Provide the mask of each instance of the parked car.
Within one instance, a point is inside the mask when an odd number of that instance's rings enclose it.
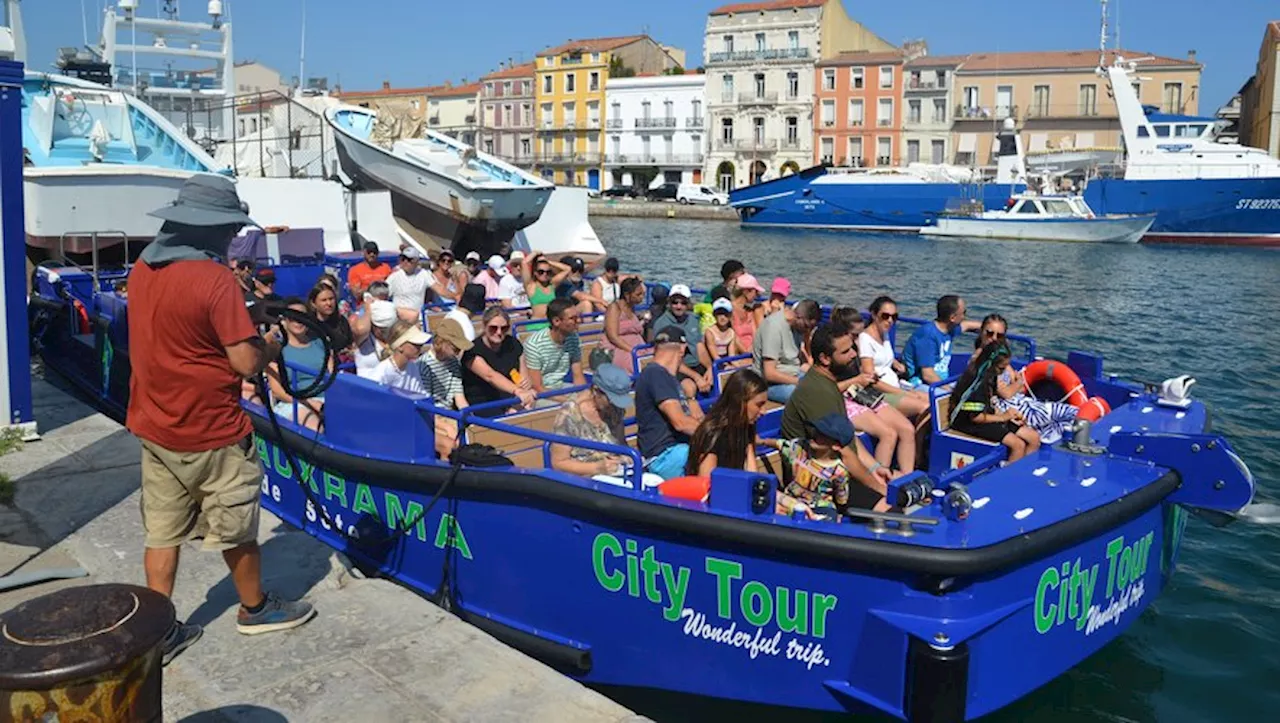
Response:
[[[618,185],[605,190],[600,195],[604,198],[618,198],[635,199],[640,195],[639,191],[632,186]]]
[[[728,195],[721,190],[698,184],[680,184],[677,190],[676,199],[683,204],[694,204],[727,205],[729,201]]]
[[[649,189],[646,194],[646,198],[651,201],[671,201],[677,199],[677,194],[680,184],[674,183],[666,183]]]

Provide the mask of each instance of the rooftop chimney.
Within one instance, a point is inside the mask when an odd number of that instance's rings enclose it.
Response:
[[[1197,62],[1197,51],[1194,49],[1190,49],[1187,54],[1187,59],[1191,62]]]
[[[384,80],[382,84],[382,89],[385,90],[389,90],[391,89],[391,85],[389,81],[390,80]]]

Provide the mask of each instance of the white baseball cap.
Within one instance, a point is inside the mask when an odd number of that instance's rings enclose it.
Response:
[[[525,257],[525,253],[520,250],[514,250],[510,255],[510,261],[515,262],[522,261]]]
[[[729,299],[721,297],[721,298],[716,299],[712,305],[712,309],[713,313],[720,311],[731,312],[733,311],[733,306]]]
[[[421,255],[418,249],[412,246],[407,246],[400,251],[400,255],[405,258],[412,260],[419,260]]]
[[[388,328],[392,326],[397,319],[397,312],[393,302],[379,299],[372,301],[369,305],[369,309],[370,319],[373,325],[380,328]]]
[[[692,300],[692,293],[689,287],[683,284],[674,284],[671,288],[668,294],[668,297],[680,296],[686,299]]]
[[[468,252],[465,256],[465,260],[469,261],[474,260],[478,261],[482,258],[479,253],[473,250]]]
[[[506,266],[506,261],[499,255],[493,255],[487,260],[487,265],[492,271],[500,276],[506,276],[509,272]]]

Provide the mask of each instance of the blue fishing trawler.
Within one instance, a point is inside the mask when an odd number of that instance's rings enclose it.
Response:
[[[247,402],[263,467],[262,502],[281,518],[348,556],[356,565],[400,582],[492,634],[586,683],[680,692],[713,698],[824,711],[883,714],[909,721],[971,720],[1002,708],[1050,681],[1125,633],[1162,591],[1173,573],[1189,511],[1228,521],[1253,500],[1254,480],[1227,440],[1210,432],[1209,410],[1185,394],[1108,374],[1099,355],[1070,351],[1063,362],[1039,362],[1048,376],[1076,387],[1111,410],[1073,439],[1006,465],[1004,448],[949,429],[947,380],[929,388],[933,408],[928,470],[900,479],[890,491],[900,508],[894,513],[856,513],[842,524],[776,515],[776,478],[727,468],[714,472],[706,501],[677,500],[640,485],[637,450],[553,434],[554,407],[487,418],[485,404],[454,412],[342,372],[325,392],[324,433],[310,432]],[[113,289],[126,270],[67,266],[37,268],[30,306],[35,340],[45,363],[119,414],[126,406],[129,374],[127,299]],[[634,461],[622,486],[552,470],[550,448],[557,443],[606,451]],[[438,460],[434,443],[436,417],[454,419],[468,443],[492,445],[501,455],[473,465]],[[304,289],[325,269],[341,272],[355,260],[348,255],[324,254],[320,246],[312,256],[277,267],[277,290],[286,294]],[[1040,355],[1033,339],[1014,336],[1020,368]],[[773,407],[758,423],[761,436],[777,436],[781,410]],[[580,331],[587,352],[602,338],[598,320],[587,319]],[[738,358],[717,362],[710,401]],[[780,469],[770,450],[760,449],[762,469]],[[551,406],[581,388],[543,395]],[[968,359],[958,354],[950,371],[962,372]],[[633,408],[627,412],[628,433],[635,433]]]
[[[1221,134],[1225,126],[1216,118],[1165,114],[1141,104],[1133,88],[1138,81],[1139,64],[1111,54],[1111,64],[1100,64],[1098,71],[1108,82],[1117,107],[1126,152],[1123,167],[1116,172],[1082,178],[1084,201],[1099,215],[1156,215],[1143,240],[1153,242],[1280,246],[1280,161],[1261,150],[1225,141]],[[1006,121],[1006,140],[999,152],[1001,166],[994,183],[973,185],[968,177],[970,169],[913,165],[902,169],[830,169],[819,167],[732,191],[729,204],[739,211],[743,227],[765,227],[916,232],[934,225],[940,216],[959,200],[992,211],[1004,208],[1011,195],[1025,190],[1025,168],[1012,131],[1012,121]]]

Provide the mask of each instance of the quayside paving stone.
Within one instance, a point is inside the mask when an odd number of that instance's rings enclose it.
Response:
[[[421,721],[425,723],[632,722],[646,721],[618,704],[510,648],[393,582],[353,578],[332,550],[264,511],[259,528],[265,586],[288,597],[304,596],[316,605],[319,615],[303,628],[278,634],[242,636],[235,629],[236,596],[220,554],[184,546],[173,601],[180,617],[205,625],[205,635],[165,670],[164,720],[185,723],[289,723],[336,720]],[[0,469],[17,482],[16,509],[0,510],[0,562],[24,569],[83,566],[91,577],[50,583],[0,594],[0,611],[63,586],[112,582],[143,584],[137,441],[117,424],[43,382],[36,382],[37,418],[43,437],[0,459]]]

